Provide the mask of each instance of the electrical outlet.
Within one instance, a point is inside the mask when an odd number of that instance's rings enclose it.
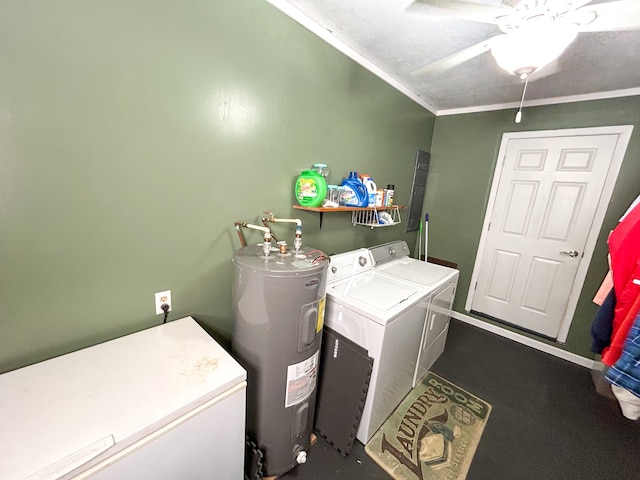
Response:
[[[172,291],[168,290],[167,291],[159,292],[155,293],[155,301],[156,315],[163,314],[162,305],[167,304],[170,306],[168,311],[172,311],[171,292]]]

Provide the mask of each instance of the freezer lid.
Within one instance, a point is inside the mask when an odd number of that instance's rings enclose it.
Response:
[[[247,372],[190,317],[181,319],[20,369],[0,375],[0,423],[4,431],[0,438],[0,477],[4,480],[57,478],[80,466],[84,467],[93,458],[106,458],[245,380]]]

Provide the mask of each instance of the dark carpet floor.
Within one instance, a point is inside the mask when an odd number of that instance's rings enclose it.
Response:
[[[616,401],[595,392],[590,370],[458,321],[452,319],[445,351],[432,368],[434,372],[492,404],[492,411],[469,471],[467,480],[560,480],[568,479],[591,480],[627,480],[640,479],[640,423],[623,418]],[[308,461],[280,477],[284,480],[385,479],[391,478],[366,455],[363,445],[357,441],[350,455],[344,458],[323,439],[319,437],[309,454]]]

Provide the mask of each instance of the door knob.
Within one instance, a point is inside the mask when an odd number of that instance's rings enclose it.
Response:
[[[575,250],[570,250],[572,251],[560,251],[559,253],[562,255],[567,255],[573,258],[573,257],[577,257],[579,254],[579,252]]]

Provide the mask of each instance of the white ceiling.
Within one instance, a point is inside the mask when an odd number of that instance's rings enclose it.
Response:
[[[451,11],[424,4],[413,4],[412,0],[266,0],[437,115],[515,107],[519,104],[523,91],[523,83],[518,76],[508,74],[497,66],[491,54],[487,52],[446,71],[417,75],[411,74],[421,67],[501,33],[496,25],[467,20],[454,16]],[[539,80],[532,76],[526,90],[525,105],[530,105],[640,94],[640,28],[628,30],[582,32],[555,63],[539,71]],[[514,0],[466,0],[471,3],[498,6],[502,3],[515,4]],[[640,0],[632,4],[625,0],[626,6],[632,5],[634,19],[640,19]],[[617,0],[592,0],[588,6]]]

